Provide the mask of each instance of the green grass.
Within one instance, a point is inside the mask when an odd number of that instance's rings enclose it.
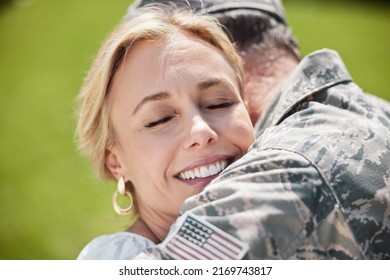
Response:
[[[14,0],[9,4],[0,5],[0,220],[0,259],[74,259],[84,244],[95,236],[124,229],[126,225],[126,218],[118,218],[111,209],[111,195],[115,187],[113,183],[101,183],[95,179],[88,161],[78,154],[74,141],[74,100],[92,60],[104,38],[124,14],[130,1],[120,0],[71,0],[65,1],[43,0]],[[312,1],[285,1],[289,21],[300,43],[304,54],[323,47],[338,49],[355,80],[365,90],[390,100],[390,83],[388,66],[390,62],[390,9],[379,5],[357,4],[345,5],[338,2]]]
[[[389,77],[390,47],[390,5],[386,5],[368,1],[320,1],[290,0],[285,2],[285,8],[288,13],[288,19],[294,33],[298,39],[303,55],[321,48],[329,48],[337,50],[342,57],[348,69],[354,80],[363,90],[390,100],[390,81]]]
[[[0,12],[0,94],[1,98],[0,109],[0,259],[74,259],[83,245],[96,234],[124,229],[124,219],[118,219],[111,209],[110,200],[114,185],[101,183],[93,179],[93,174],[87,161],[78,155],[74,142],[74,101],[86,72],[95,54],[103,39],[124,14],[129,1],[105,1],[101,0],[65,1],[42,0],[17,2],[3,8]]]

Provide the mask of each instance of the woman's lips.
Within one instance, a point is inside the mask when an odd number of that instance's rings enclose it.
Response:
[[[221,160],[205,165],[201,166],[181,172],[177,175],[177,178],[184,180],[204,179],[218,174],[228,166],[228,160]]]

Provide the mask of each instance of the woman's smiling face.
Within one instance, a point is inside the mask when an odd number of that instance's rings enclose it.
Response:
[[[116,136],[116,144],[106,152],[106,165],[116,177],[122,176],[133,184],[140,215],[170,219],[176,218],[181,204],[185,199],[202,191],[226,166],[244,155],[254,139],[253,130],[249,116],[241,98],[237,79],[232,68],[219,50],[191,35],[176,32],[167,39],[154,41],[141,41],[136,43],[126,55],[113,76],[109,93],[110,121]]]

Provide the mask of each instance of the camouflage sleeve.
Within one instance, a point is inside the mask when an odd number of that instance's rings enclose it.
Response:
[[[200,217],[223,231],[249,245],[249,251],[245,258],[254,259],[293,259],[355,258],[361,256],[343,216],[331,191],[325,184],[316,168],[306,159],[300,155],[289,151],[272,149],[259,151],[254,149],[243,158],[226,169],[222,175],[214,181],[200,194],[190,198],[185,202],[182,208],[183,213],[187,211]],[[144,254],[143,258],[157,258],[165,259],[162,249],[158,247]],[[175,233],[171,231],[166,239],[174,238]]]

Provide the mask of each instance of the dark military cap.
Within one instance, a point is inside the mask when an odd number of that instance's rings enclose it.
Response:
[[[233,10],[246,9],[253,10],[257,10],[271,14],[274,18],[283,23],[286,23],[284,9],[281,0],[136,0],[130,8],[130,10],[150,4],[161,4],[172,5],[179,8],[189,8],[200,14],[206,13],[213,14],[222,13],[226,11]]]

